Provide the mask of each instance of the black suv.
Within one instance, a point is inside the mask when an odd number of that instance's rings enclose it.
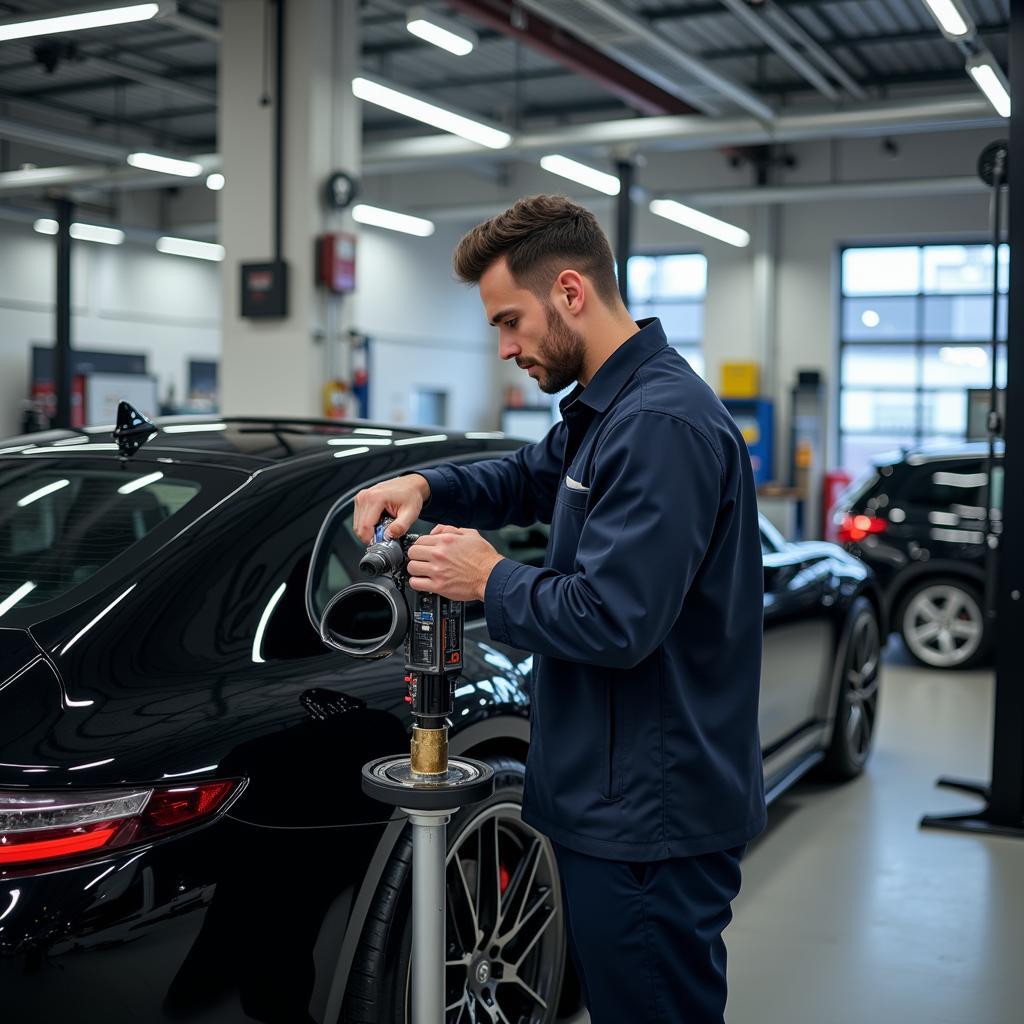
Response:
[[[900,633],[910,654],[923,665],[938,668],[967,668],[983,661],[991,645],[994,624],[985,613],[987,444],[978,443],[939,448],[928,447],[876,457],[873,468],[841,496],[833,513],[840,543],[874,568],[884,594],[889,630]],[[1000,533],[1003,490],[1003,447],[996,448],[990,503],[992,534]]]

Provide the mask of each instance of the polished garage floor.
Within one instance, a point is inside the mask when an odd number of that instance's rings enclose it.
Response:
[[[744,884],[727,937],[730,954],[729,1024],[1013,1024],[1024,1020],[1024,841],[918,830],[921,813],[966,809],[973,804],[962,795],[933,788],[938,774],[983,779],[989,775],[993,681],[991,670],[941,674],[913,666],[897,643],[888,652],[876,751],[864,777],[837,789],[802,784],[772,806],[768,830],[750,850],[744,864]]]

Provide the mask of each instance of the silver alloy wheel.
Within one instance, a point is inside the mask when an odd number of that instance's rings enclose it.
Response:
[[[845,730],[847,749],[852,759],[859,764],[865,761],[869,752],[876,718],[881,650],[879,626],[874,614],[866,609],[858,617],[852,627],[847,648],[844,667],[844,721],[838,724]]]
[[[446,1024],[547,1024],[555,1020],[565,941],[558,870],[550,842],[522,821],[519,804],[507,802],[483,808],[464,828],[447,856],[446,981]],[[410,1020],[411,970],[406,979],[406,1020]]]
[[[905,642],[913,654],[924,663],[939,668],[951,668],[964,663],[976,653],[982,642],[984,631],[984,613],[973,595],[966,590],[952,584],[943,583],[925,586],[912,597],[904,609],[901,630]]]

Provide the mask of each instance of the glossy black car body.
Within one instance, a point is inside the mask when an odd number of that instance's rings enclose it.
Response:
[[[0,792],[76,791],[237,778],[245,783],[226,810],[197,827],[113,851],[30,867],[0,868],[0,1012],[8,1024],[67,1022],[337,1021],[364,922],[404,823],[360,793],[360,765],[372,758],[409,749],[402,663],[350,660],[323,647],[306,614],[305,593],[314,543],[323,524],[328,561],[313,568],[314,605],[347,583],[363,550],[351,533],[351,498],[366,483],[437,462],[485,457],[517,446],[499,435],[441,435],[356,423],[232,420],[225,422],[161,421],[162,431],[122,467],[106,433],[48,433],[0,444],[0,494],[22,493],[45,467],[46,478],[121,473],[133,488],[140,477],[160,473],[200,489],[193,500],[165,519],[146,522],[145,488],[79,514],[92,524],[78,533],[72,558],[86,557],[93,536],[123,553],[43,600],[9,603],[13,586],[39,562],[14,553],[14,503],[0,506],[0,637]],[[788,544],[764,523],[766,644],[760,721],[770,797],[825,757],[839,775],[855,774],[868,754],[877,690],[879,601],[867,568],[833,544]],[[526,760],[531,655],[490,641],[478,609],[468,608],[464,674],[457,689],[452,751]],[[504,530],[490,538],[513,558],[540,563],[546,527]]]
[[[900,633],[909,651],[921,664],[937,668],[963,668],[979,663],[990,649],[993,621],[985,614],[987,531],[997,536],[1001,530],[1003,473],[1001,445],[996,448],[990,500],[991,520],[986,522],[988,444],[972,443],[955,446],[927,447],[879,456],[868,474],[852,485],[837,503],[833,518],[844,547],[872,567],[882,591],[889,630]]]

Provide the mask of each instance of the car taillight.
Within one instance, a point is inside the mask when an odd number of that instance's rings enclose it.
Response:
[[[887,520],[862,514],[844,513],[837,532],[837,537],[840,543],[853,542],[859,542],[869,535],[883,532],[887,527]]]
[[[219,781],[156,789],[133,789],[82,791],[0,791],[0,868],[31,865],[99,852],[149,840],[174,829],[197,823],[215,813],[238,787],[238,780]]]

